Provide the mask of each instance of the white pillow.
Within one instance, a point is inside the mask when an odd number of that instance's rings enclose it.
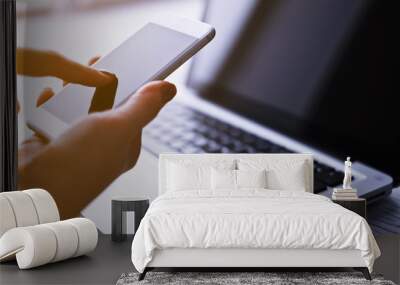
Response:
[[[168,167],[167,187],[167,191],[179,191],[192,190],[211,189],[211,184],[210,177],[211,167],[206,166],[204,167],[201,166],[185,165],[170,163]]]
[[[307,163],[303,160],[292,160],[277,158],[261,159],[239,159],[237,163],[239,170],[245,170],[250,171],[266,169],[267,183],[267,188],[274,190],[305,191],[309,182],[306,177]]]
[[[266,188],[267,184],[266,175],[266,170],[249,170],[251,171],[241,170],[217,169],[213,168],[211,171],[211,186],[213,190],[238,190],[242,188]]]
[[[238,189],[243,188],[267,188],[267,172],[264,168],[263,170],[236,170],[236,175],[237,187]]]
[[[211,175],[211,188],[214,190],[224,189],[225,190],[235,190],[236,188],[236,170],[224,169],[218,169],[212,168]]]
[[[295,164],[291,167],[286,169],[280,170],[276,169],[267,171],[267,179],[268,183],[267,184],[269,189],[278,190],[301,191],[305,192],[306,190],[305,188],[307,184],[306,180],[305,165],[304,163],[298,163],[300,164]]]

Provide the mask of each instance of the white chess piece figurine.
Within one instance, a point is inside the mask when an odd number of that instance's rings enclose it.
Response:
[[[351,172],[352,162],[350,161],[350,157],[347,157],[347,159],[345,162],[344,176],[343,185],[343,189],[352,189],[351,185],[352,177],[352,170]]]

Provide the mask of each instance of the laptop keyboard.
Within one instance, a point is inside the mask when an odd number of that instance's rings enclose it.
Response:
[[[184,153],[295,153],[293,151],[270,141],[247,132],[227,123],[221,121],[191,108],[175,102],[171,102],[160,113],[155,120],[150,123],[144,130],[144,134],[168,146],[177,152]],[[336,186],[342,183],[343,173],[315,160],[314,162],[314,193],[318,193],[324,190],[329,186],[331,187]]]

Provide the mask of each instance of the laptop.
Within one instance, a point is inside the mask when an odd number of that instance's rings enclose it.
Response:
[[[400,142],[394,131],[387,131],[393,123],[388,96],[382,89],[378,95],[374,93],[381,83],[379,73],[371,79],[365,62],[379,62],[379,56],[368,44],[371,26],[375,24],[375,7],[368,1],[276,1],[236,0],[228,2],[215,0],[207,2],[203,20],[216,28],[217,34],[213,42],[197,55],[191,65],[186,86],[178,86],[178,96],[161,111],[155,120],[144,129],[142,153],[137,165],[107,189],[86,208],[83,214],[94,220],[101,231],[110,232],[110,201],[113,195],[145,195],[152,199],[157,196],[157,162],[159,154],[164,152],[185,153],[312,153],[314,157],[314,192],[330,197],[333,187],[340,187],[343,181],[344,160],[350,155],[353,162],[352,186],[358,190],[358,195],[372,203],[392,193],[393,176],[400,174],[400,168],[392,157],[400,157],[397,147]]]

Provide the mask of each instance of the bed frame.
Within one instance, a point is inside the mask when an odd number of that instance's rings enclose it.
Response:
[[[139,276],[139,280],[143,280],[147,272],[157,268],[198,268],[207,269],[228,268],[237,271],[251,271],[256,269],[261,271],[274,268],[279,269],[284,268],[287,272],[291,269],[301,268],[320,269],[324,268],[329,269],[344,268],[352,268],[363,273],[364,277],[368,280],[372,279],[359,250],[338,250],[316,249],[239,249],[235,248],[217,249],[170,248],[172,249],[156,250],[154,253],[153,259]]]
[[[352,268],[363,273],[364,277],[368,280],[372,279],[359,250],[301,249],[264,249],[242,248],[211,248],[207,249],[189,248],[170,248],[170,249],[155,250],[152,261],[148,264],[143,273],[139,274],[139,280],[143,280],[148,271],[158,268],[200,268],[213,270],[219,268],[228,268],[237,271],[253,271],[255,268],[260,271],[267,269],[292,269],[307,268],[311,269],[322,268],[330,269],[341,268]],[[313,193],[313,159],[311,155],[306,154],[201,154],[161,154],[159,158],[159,194],[165,193],[165,188],[167,161],[174,160],[207,160],[230,159],[234,160],[242,157],[247,159],[250,157],[257,159],[285,159],[289,160],[296,159],[304,160],[308,166],[308,173],[306,191]]]

